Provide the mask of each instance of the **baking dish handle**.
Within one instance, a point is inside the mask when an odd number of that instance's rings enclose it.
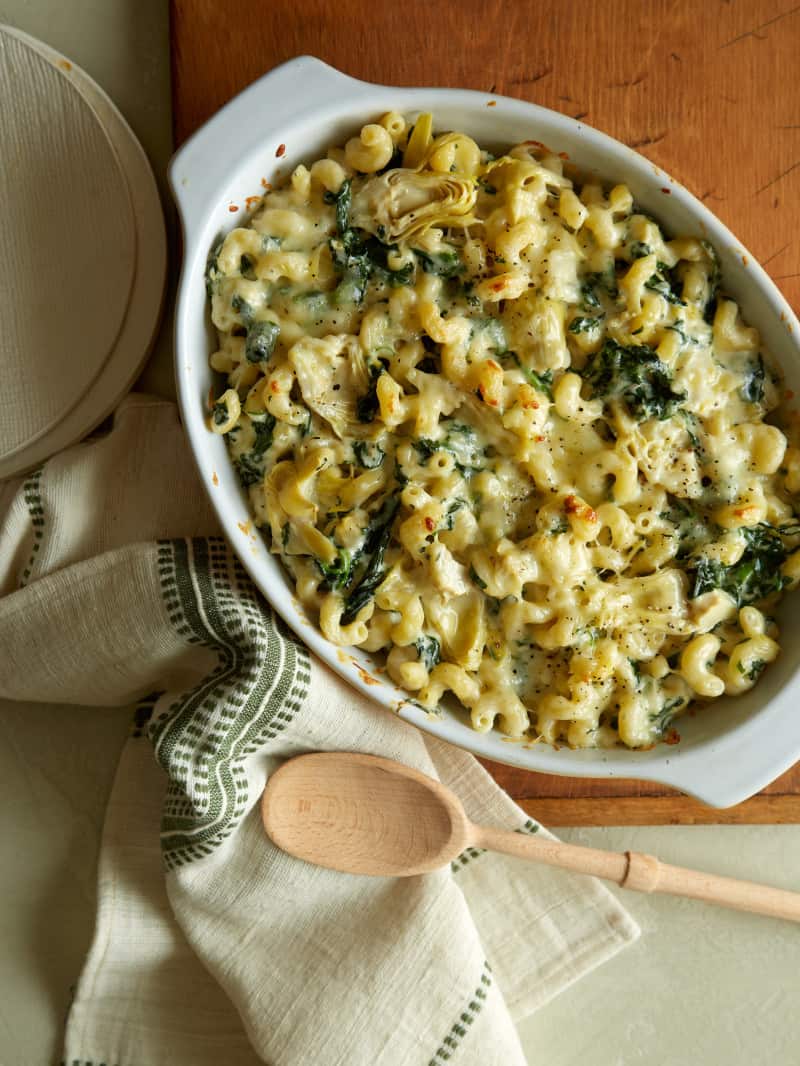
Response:
[[[328,104],[351,94],[353,86],[360,83],[313,56],[300,56],[277,67],[242,91],[200,128],[174,155],[168,167],[168,176],[173,196],[178,206],[186,234],[191,233],[207,214],[230,174],[231,160],[238,160],[269,136],[269,125],[283,126],[323,103]]]

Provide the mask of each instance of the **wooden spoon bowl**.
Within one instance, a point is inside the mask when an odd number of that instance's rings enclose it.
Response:
[[[439,782],[403,764],[377,757],[350,753],[319,753],[288,760],[270,779],[262,800],[262,815],[267,834],[283,850],[312,863],[345,872],[389,876],[407,876],[430,872],[452,861],[468,845],[470,824],[457,798]]]
[[[704,900],[728,907],[800,921],[800,894],[665,864],[653,856],[634,852],[616,853],[474,824],[468,819],[457,796],[438,781],[403,764],[388,759],[357,753],[315,753],[288,760],[269,780],[262,799],[262,819],[267,834],[277,846],[297,858],[338,871],[379,876],[409,876],[428,873],[453,861],[468,846],[481,847],[577,872],[609,879],[622,887],[647,892],[657,891]]]

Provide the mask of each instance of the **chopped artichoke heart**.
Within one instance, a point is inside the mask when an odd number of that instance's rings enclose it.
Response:
[[[294,370],[305,404],[328,422],[340,440],[348,435],[360,437],[368,434],[370,430],[359,422],[357,411],[357,399],[368,389],[370,378],[362,350],[356,336],[331,336],[323,339],[305,338],[295,343],[289,351],[289,360]]]
[[[353,198],[351,217],[353,225],[375,235],[388,242],[402,241],[418,236],[432,226],[444,228],[454,225],[470,226],[475,220],[471,214],[476,202],[478,186],[470,179],[460,178],[456,175],[395,169],[374,177],[367,181]]]

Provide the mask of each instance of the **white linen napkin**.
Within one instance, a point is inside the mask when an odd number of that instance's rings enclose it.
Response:
[[[360,878],[313,867],[276,850],[261,829],[257,803],[269,774],[285,758],[311,750],[361,750],[401,760],[443,780],[459,794],[472,820],[528,832],[540,831],[467,753],[431,739],[362,697],[312,657],[264,602],[218,529],[192,464],[173,404],[134,394],[118,409],[111,432],[56,457],[21,485],[0,487],[0,698],[105,706],[135,704],[135,727],[121,759],[108,809],[100,858],[98,923],[67,1023],[64,1059],[71,1066],[245,1066],[376,1066],[525,1063],[514,1024],[638,936],[636,924],[598,881],[471,849],[444,871],[407,879]]]

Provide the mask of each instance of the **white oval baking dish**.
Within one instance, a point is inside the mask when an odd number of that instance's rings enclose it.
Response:
[[[300,57],[276,68],[232,100],[185,144],[171,162],[169,177],[183,224],[184,254],[175,321],[176,380],[185,427],[199,470],[225,532],[263,594],[316,655],[365,694],[428,732],[481,756],[534,771],[597,778],[634,777],[674,786],[718,808],[733,805],[754,794],[800,758],[800,627],[794,624],[800,597],[788,595],[781,607],[783,653],[749,695],[720,700],[695,715],[680,718],[681,743],[646,751],[557,749],[508,739],[496,731],[480,735],[455,711],[429,716],[376,671],[376,661],[355,649],[336,649],[305,616],[280,565],[253,526],[248,503],[226,451],[224,439],[206,429],[206,402],[214,377],[207,363],[213,341],[203,277],[208,253],[221,234],[246,220],[248,199],[262,193],[264,181],[278,182],[300,162],[314,161],[329,145],[344,142],[361,124],[390,109],[408,113],[432,110],[438,129],[461,129],[489,148],[534,138],[567,155],[584,171],[594,172],[606,183],[626,182],[640,207],[656,217],[670,233],[708,237],[719,251],[726,289],[737,298],[747,321],[758,328],[767,347],[783,367],[788,387],[800,394],[799,325],[776,286],[738,241],[697,199],[661,170],[626,146],[571,118],[522,101],[462,90],[388,87],[359,82],[310,57]]]

